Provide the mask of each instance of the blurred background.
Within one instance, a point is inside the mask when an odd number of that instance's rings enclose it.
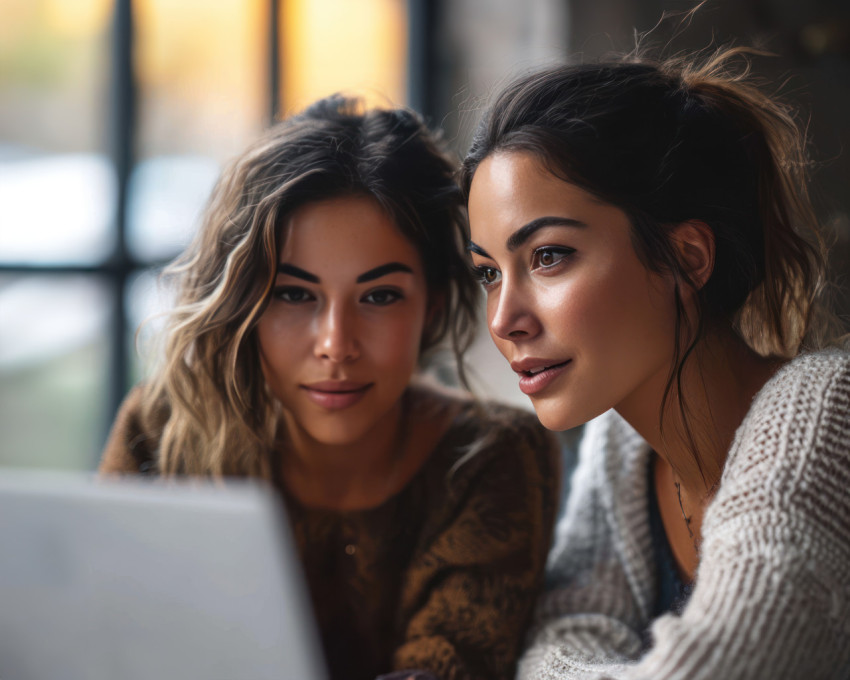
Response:
[[[722,0],[706,4],[686,26],[675,19],[656,26],[664,12],[684,12],[694,3],[653,0],[60,0],[0,0],[0,466],[93,469],[120,398],[145,372],[133,338],[141,320],[168,305],[168,294],[156,285],[156,272],[188,242],[217,173],[273,120],[333,91],[356,92],[376,104],[408,105],[422,112],[433,127],[443,127],[448,144],[461,157],[490,92],[513,75],[552,62],[595,59],[607,52],[630,50],[638,32],[674,51],[706,47],[712,40],[761,46],[779,56],[756,60],[756,70],[765,82],[801,108],[814,147],[817,206],[830,238],[837,307],[850,319],[850,31],[850,3],[845,0]],[[472,355],[478,390],[526,406],[513,377],[483,334]]]

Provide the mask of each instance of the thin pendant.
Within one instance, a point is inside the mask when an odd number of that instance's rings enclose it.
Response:
[[[687,516],[684,510],[682,498],[681,493],[681,487],[679,482],[673,481],[677,491],[677,496],[680,507],[681,512],[687,528],[689,536],[693,541],[694,535],[691,529],[691,517]]]

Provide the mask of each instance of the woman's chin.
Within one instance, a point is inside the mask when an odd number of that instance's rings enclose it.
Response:
[[[546,429],[553,431],[565,431],[582,425],[600,414],[583,411],[579,413],[574,409],[567,408],[541,400],[531,400],[539,420]]]
[[[571,427],[562,413],[552,413],[551,410],[544,407],[538,407],[535,403],[535,411],[541,424],[546,428],[553,431],[561,431],[569,429]]]

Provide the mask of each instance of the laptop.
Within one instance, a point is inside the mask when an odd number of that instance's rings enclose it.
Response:
[[[5,680],[288,680],[326,680],[327,676],[301,568],[281,502],[271,490],[255,483],[164,482],[140,479],[103,479],[88,475],[0,470],[0,679]]]

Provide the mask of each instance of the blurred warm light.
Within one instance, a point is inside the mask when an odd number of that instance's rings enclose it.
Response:
[[[301,109],[317,98],[339,91],[361,95],[372,105],[403,105],[406,97],[407,23],[406,3],[401,0],[282,0],[281,32],[283,85],[283,112],[288,113]]]
[[[22,153],[61,152],[86,153],[103,148],[107,139],[103,117],[103,103],[108,77],[108,37],[112,0],[0,0],[0,159],[9,160],[13,147]]]
[[[44,7],[44,18],[49,29],[55,34],[74,38],[94,36],[104,31],[112,12],[113,0],[46,0]]]
[[[264,90],[267,80],[267,42],[268,0],[179,0],[136,0],[133,6],[137,29],[136,64],[140,87],[142,148],[146,154],[197,152],[223,159],[239,151],[256,136],[266,109]]]
[[[242,80],[262,82],[263,63],[248,63],[253,50],[245,48],[266,36],[261,26],[265,21],[267,3],[256,0],[207,2],[209,0],[135,0],[134,11],[141,38],[139,42],[139,77],[148,84],[164,84],[177,91],[188,85],[193,90],[201,90],[208,87],[225,89]]]
[[[38,8],[34,0],[0,0],[0,39],[0,57],[4,56],[12,44],[20,39],[20,34],[28,29],[37,18]]]

